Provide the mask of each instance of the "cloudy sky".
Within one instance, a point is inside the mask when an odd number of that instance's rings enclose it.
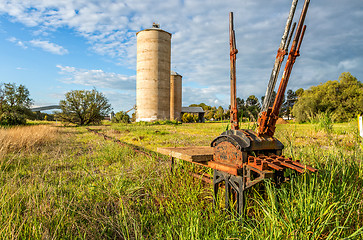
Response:
[[[228,15],[229,11],[234,11],[237,46],[239,51],[237,58],[237,88],[239,97],[246,98],[250,95],[256,95],[259,99],[265,92],[269,78],[291,4],[291,0],[226,0],[170,0],[166,1],[146,0],[0,0],[0,82],[12,82],[25,85],[29,90],[36,106],[57,104],[68,90],[89,89],[95,87],[107,96],[115,111],[130,109],[136,103],[136,32],[151,27],[153,22],[159,23],[162,29],[172,33],[172,60],[171,69],[183,75],[183,106],[203,102],[211,105],[227,107],[229,103],[229,60]],[[301,49],[301,56],[297,60],[287,89],[307,88],[329,80],[336,80],[342,72],[350,72],[362,82],[363,76],[363,0],[311,0],[306,20],[307,29]],[[295,16],[299,16],[304,1],[300,0]]]

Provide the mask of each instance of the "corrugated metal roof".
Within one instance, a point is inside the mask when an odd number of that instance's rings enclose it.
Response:
[[[202,107],[182,107],[182,111],[180,112],[187,113],[203,113],[205,112]]]

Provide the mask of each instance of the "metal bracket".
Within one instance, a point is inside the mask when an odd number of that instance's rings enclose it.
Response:
[[[230,200],[232,196],[232,202],[236,202],[236,209],[237,213],[241,216],[243,215],[245,202],[244,192],[245,188],[243,178],[242,176],[237,176],[226,173],[218,170],[214,170],[213,181],[214,196],[213,200],[215,207],[217,204],[217,200],[218,192],[220,185],[220,184],[224,182],[225,186],[225,207],[228,211],[230,208]]]

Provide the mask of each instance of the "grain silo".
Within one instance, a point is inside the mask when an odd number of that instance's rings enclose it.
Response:
[[[181,121],[182,100],[182,76],[177,73],[173,71],[171,72],[170,81],[170,119],[173,120],[177,120]]]
[[[149,121],[169,119],[170,117],[170,70],[171,48],[171,34],[165,31],[160,29],[158,24],[153,24],[152,28],[143,30],[137,33],[137,77],[137,94],[136,98],[137,112],[136,121]]]

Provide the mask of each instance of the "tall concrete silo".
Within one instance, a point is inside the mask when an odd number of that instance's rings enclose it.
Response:
[[[170,119],[173,120],[181,120],[182,100],[182,76],[177,73],[173,71],[171,72],[170,81]]]
[[[159,28],[159,24],[153,24],[152,28],[143,30],[137,33],[137,77],[137,93],[136,100],[137,110],[136,121],[149,121],[169,119],[170,117],[170,70],[171,48],[171,34]]]

